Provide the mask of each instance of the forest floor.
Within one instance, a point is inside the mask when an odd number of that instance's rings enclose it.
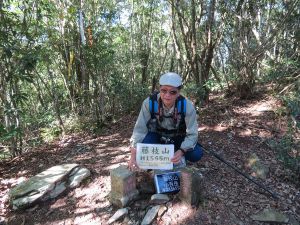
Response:
[[[241,176],[209,154],[205,154],[201,160],[192,165],[202,171],[205,179],[204,201],[197,207],[190,207],[180,202],[177,195],[170,195],[172,200],[168,205],[168,210],[163,216],[155,220],[154,224],[197,224],[202,225],[211,224],[240,225],[263,224],[252,220],[251,216],[267,208],[273,208],[289,216],[295,225],[300,219],[300,192],[289,170],[284,168],[282,162],[278,160],[275,153],[268,145],[268,140],[281,137],[287,129],[286,124],[276,113],[281,104],[275,99],[264,93],[260,93],[254,100],[242,100],[215,95],[211,96],[209,104],[199,110],[199,140],[202,145],[216,152],[233,165],[245,172],[254,175],[248,161],[254,152],[269,169],[267,178],[257,180],[281,196],[279,200],[275,200],[261,189]],[[61,139],[32,150],[10,161],[0,162],[0,216],[10,225],[23,225],[92,224],[106,224],[109,219],[118,209],[110,204],[108,198],[110,190],[110,169],[114,168],[121,164],[126,164],[129,158],[128,144],[137,115],[133,113],[122,118],[111,126],[102,135],[91,135],[82,133],[65,136]],[[77,163],[91,170],[91,177],[80,186],[50,201],[42,203],[29,209],[15,212],[8,207],[7,196],[9,190],[18,183],[52,166],[63,163]],[[143,219],[150,195],[145,197],[130,205],[128,216],[115,224],[139,224]]]

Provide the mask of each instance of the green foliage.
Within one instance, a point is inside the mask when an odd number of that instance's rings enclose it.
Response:
[[[197,100],[195,102],[198,107],[201,102],[201,100],[205,98],[205,93],[206,93],[204,89],[200,86],[194,83],[189,83],[185,85],[182,91],[182,93],[192,99],[193,99]]]
[[[40,133],[41,137],[44,142],[50,142],[54,140],[55,140],[55,138],[59,137],[59,136],[61,133],[61,131],[57,125],[52,125],[49,127],[45,127],[40,129]]]
[[[264,82],[272,82],[275,86],[274,90],[275,96],[282,101],[283,107],[279,108],[275,113],[281,117],[287,118],[289,124],[289,128],[286,134],[277,142],[273,141],[269,144],[276,150],[277,156],[284,164],[288,168],[292,170],[298,177],[299,180],[300,168],[300,144],[299,140],[300,116],[300,100],[299,96],[300,90],[299,76],[298,72],[300,67],[300,64],[294,54],[294,57],[288,57],[282,58],[276,61],[269,61],[269,66],[266,70],[266,75],[264,78]]]
[[[286,168],[291,169],[300,179],[300,142],[295,139],[294,137],[294,133],[295,133],[294,129],[290,123],[288,132],[278,141],[273,140],[269,142],[270,146],[276,151],[278,159],[282,161],[286,167]]]
[[[204,86],[206,87],[211,91],[216,91],[220,90],[221,86],[220,87],[220,83],[216,82],[218,81],[214,79],[209,79],[205,84]],[[222,82],[221,85],[224,85]]]
[[[74,133],[83,131],[91,133],[95,132],[98,128],[97,129],[97,124],[93,121],[92,117],[86,117],[75,115],[71,115],[67,118],[64,118],[65,132],[68,133]]]
[[[3,150],[0,149],[0,163],[2,159],[3,160],[7,159],[11,157],[11,153],[10,155],[9,151],[5,150],[1,149]]]
[[[110,104],[110,111],[113,111],[115,115],[116,114],[128,113],[132,110],[136,110],[138,105],[139,108],[140,106],[142,101],[150,92],[147,87],[144,86],[146,85],[136,84],[130,84],[130,81],[121,75],[119,74],[112,74],[109,79],[108,82],[108,88],[109,98],[112,99],[114,104]]]
[[[292,95],[283,97],[284,102],[288,110],[289,114],[290,115],[294,118],[295,118],[296,125],[299,129],[300,127],[300,120],[299,122],[300,116],[300,102],[299,93],[294,93],[296,92],[292,93],[290,94]]]
[[[9,140],[19,135],[22,135],[22,130],[20,128],[16,127],[13,125],[7,128],[2,124],[0,124],[0,142],[4,142]]]
[[[62,133],[61,123],[56,122],[62,119],[66,132],[76,132],[82,130],[96,131],[101,129],[107,118],[114,119],[139,108],[144,99],[150,92],[151,79],[168,70],[183,71],[184,76],[191,73],[192,68],[189,62],[187,40],[193,38],[192,31],[188,26],[192,18],[192,2],[179,2],[177,6],[185,20],[183,26],[187,36],[182,35],[178,19],[170,17],[171,5],[176,1],[118,1],[114,0],[92,1],[76,2],[39,0],[4,1],[0,9],[0,122],[6,121],[7,126],[0,127],[0,140],[5,141],[7,145],[15,145],[11,141],[23,137],[26,143],[39,143],[41,139],[50,141]],[[257,55],[254,50],[265,50],[258,47],[258,39],[252,34],[254,29],[263,43],[274,32],[266,33],[279,21],[283,12],[287,15],[289,9],[283,9],[276,1],[271,3],[263,2],[253,3],[255,7],[251,7],[248,2],[241,2],[238,10],[234,1],[224,2],[216,2],[215,17],[211,19],[214,23],[210,31],[211,39],[219,39],[214,43],[220,54],[213,54],[213,66],[217,72],[229,85],[237,83],[241,78],[240,69],[248,63],[251,71],[255,70],[260,61],[248,62]],[[294,82],[295,72],[299,70],[299,56],[294,52],[299,43],[295,41],[298,20],[297,14],[291,13],[286,27],[282,26],[282,32],[274,33],[278,41],[275,46],[271,39],[269,47],[280,51],[276,60],[266,62],[270,69],[265,71],[267,81],[277,82],[279,89]],[[204,62],[209,59],[205,55],[209,22],[208,18],[210,1],[195,1],[200,7],[195,8],[196,40],[190,43],[196,46],[197,60]],[[197,104],[205,98],[209,90],[219,90],[219,84],[207,74],[206,84],[196,85],[194,80],[199,74],[192,75],[182,92],[195,99]],[[299,116],[299,86],[293,84],[283,100],[288,108],[287,112],[294,116]],[[84,34],[87,42],[83,44],[79,33],[78,10],[81,6],[84,16]],[[24,142],[16,146],[25,146]],[[174,25],[175,33],[171,33]],[[260,9],[255,12],[253,8]],[[87,32],[90,27],[91,34]],[[257,21],[261,17],[261,22]]]
[[[300,68],[300,62],[295,58],[289,58],[283,59],[275,64],[274,62],[270,62],[270,67],[266,70],[267,74],[264,79],[265,82],[272,82],[276,84],[274,90],[275,94],[278,98],[282,100],[286,109],[285,110],[289,116],[296,118],[300,116],[300,81],[298,72]],[[300,128],[299,120],[296,125]]]
[[[288,83],[292,79],[292,75],[300,68],[300,63],[298,59],[294,58],[290,57],[292,58],[285,58],[278,61],[270,60],[268,62],[269,66],[265,69],[265,74],[267,74],[261,78],[265,82],[271,82],[280,83],[280,85],[284,85]]]

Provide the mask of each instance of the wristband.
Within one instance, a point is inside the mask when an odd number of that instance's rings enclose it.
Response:
[[[184,156],[186,153],[186,151],[180,148],[179,150],[183,153]]]

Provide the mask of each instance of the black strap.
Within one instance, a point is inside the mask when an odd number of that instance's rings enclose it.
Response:
[[[154,92],[149,96],[151,105],[150,109],[151,119],[155,119],[156,112],[155,111],[155,102],[157,102],[157,98],[158,92],[156,91]]]

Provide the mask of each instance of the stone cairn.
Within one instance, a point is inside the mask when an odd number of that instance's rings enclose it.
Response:
[[[139,192],[137,190],[135,173],[128,170],[126,166],[119,166],[118,168],[111,170],[110,174],[111,180],[111,187],[110,200],[111,204],[116,206],[121,209],[117,210],[115,214],[109,219],[108,224],[112,224],[114,222],[123,218],[128,214],[130,214],[127,206],[133,201],[138,199]],[[202,200],[203,194],[202,196],[203,184],[203,178],[200,172],[194,168],[180,168],[181,174],[179,199],[186,204],[192,206],[197,206]],[[147,211],[141,223],[137,223],[144,225],[151,224],[156,217],[160,217],[167,211],[167,207],[165,205],[167,202],[167,206],[171,204],[168,195],[164,194],[153,194],[148,204]]]

